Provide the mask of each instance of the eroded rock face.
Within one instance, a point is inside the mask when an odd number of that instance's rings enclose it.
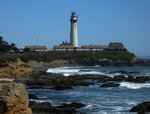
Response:
[[[131,109],[130,112],[138,112],[142,114],[143,113],[144,114],[144,112],[150,112],[150,102],[148,101],[146,102],[144,102],[139,104]]]
[[[28,93],[27,93],[25,85],[21,83],[11,82],[5,81],[1,81],[0,84],[0,113],[9,114],[32,114],[32,112],[30,108],[28,106]]]

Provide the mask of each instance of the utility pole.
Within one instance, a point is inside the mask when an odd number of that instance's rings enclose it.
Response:
[[[38,47],[38,36],[36,36],[36,44]]]

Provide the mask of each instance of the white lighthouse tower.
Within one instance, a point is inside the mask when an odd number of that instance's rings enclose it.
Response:
[[[71,20],[70,18],[71,23],[71,27],[70,36],[70,44],[75,47],[78,47],[78,43],[77,34],[77,16],[75,12],[73,11],[71,15]]]

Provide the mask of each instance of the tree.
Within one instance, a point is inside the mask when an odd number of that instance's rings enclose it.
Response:
[[[8,51],[13,50],[15,52],[19,51],[18,50],[16,46],[16,44],[12,43],[9,45],[9,43],[5,41],[4,41],[2,36],[0,36],[0,54],[4,54],[10,52]]]

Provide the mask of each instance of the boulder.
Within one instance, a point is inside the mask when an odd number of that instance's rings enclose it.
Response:
[[[39,112],[37,113],[44,112],[46,113],[51,112],[51,108],[52,108],[50,103],[49,102],[37,103],[33,101],[33,102],[28,103],[31,105],[29,105],[31,108],[33,112]]]
[[[0,84],[0,113],[16,114],[32,114],[32,112],[30,108],[28,106],[28,93],[27,93],[25,85],[21,83],[11,82],[5,81],[1,81]]]
[[[105,87],[119,87],[120,84],[108,83],[107,84],[103,84],[99,86],[102,87],[104,88]]]
[[[108,81],[122,81],[126,78],[125,77],[124,75],[119,75],[117,76],[112,77],[114,78],[109,78]]]
[[[60,106],[61,107],[69,107],[80,108],[85,106],[85,105],[81,103],[74,102],[70,104],[65,104],[65,103]]]
[[[36,95],[32,94],[29,94],[29,99],[39,99]]]
[[[39,103],[34,102],[36,101],[30,101],[29,106],[33,109],[31,110],[35,113],[58,113],[65,114],[63,113],[67,114],[65,113],[70,114],[75,114],[76,113],[76,109],[86,106],[84,104],[80,103],[72,102],[74,103],[69,104],[65,104],[65,103],[60,106],[51,106],[51,103],[47,102]]]
[[[91,72],[91,70],[81,70],[78,72]]]
[[[144,102],[139,104],[131,109],[130,112],[137,112],[141,113],[146,112],[150,112],[150,102],[148,101],[146,102]]]
[[[129,76],[125,78],[125,81],[129,82],[140,83],[145,83],[145,82],[150,80],[150,78],[146,76],[134,77],[130,75]]]
[[[56,85],[51,89],[60,90],[72,89],[72,86],[71,85],[59,84],[57,85]]]

